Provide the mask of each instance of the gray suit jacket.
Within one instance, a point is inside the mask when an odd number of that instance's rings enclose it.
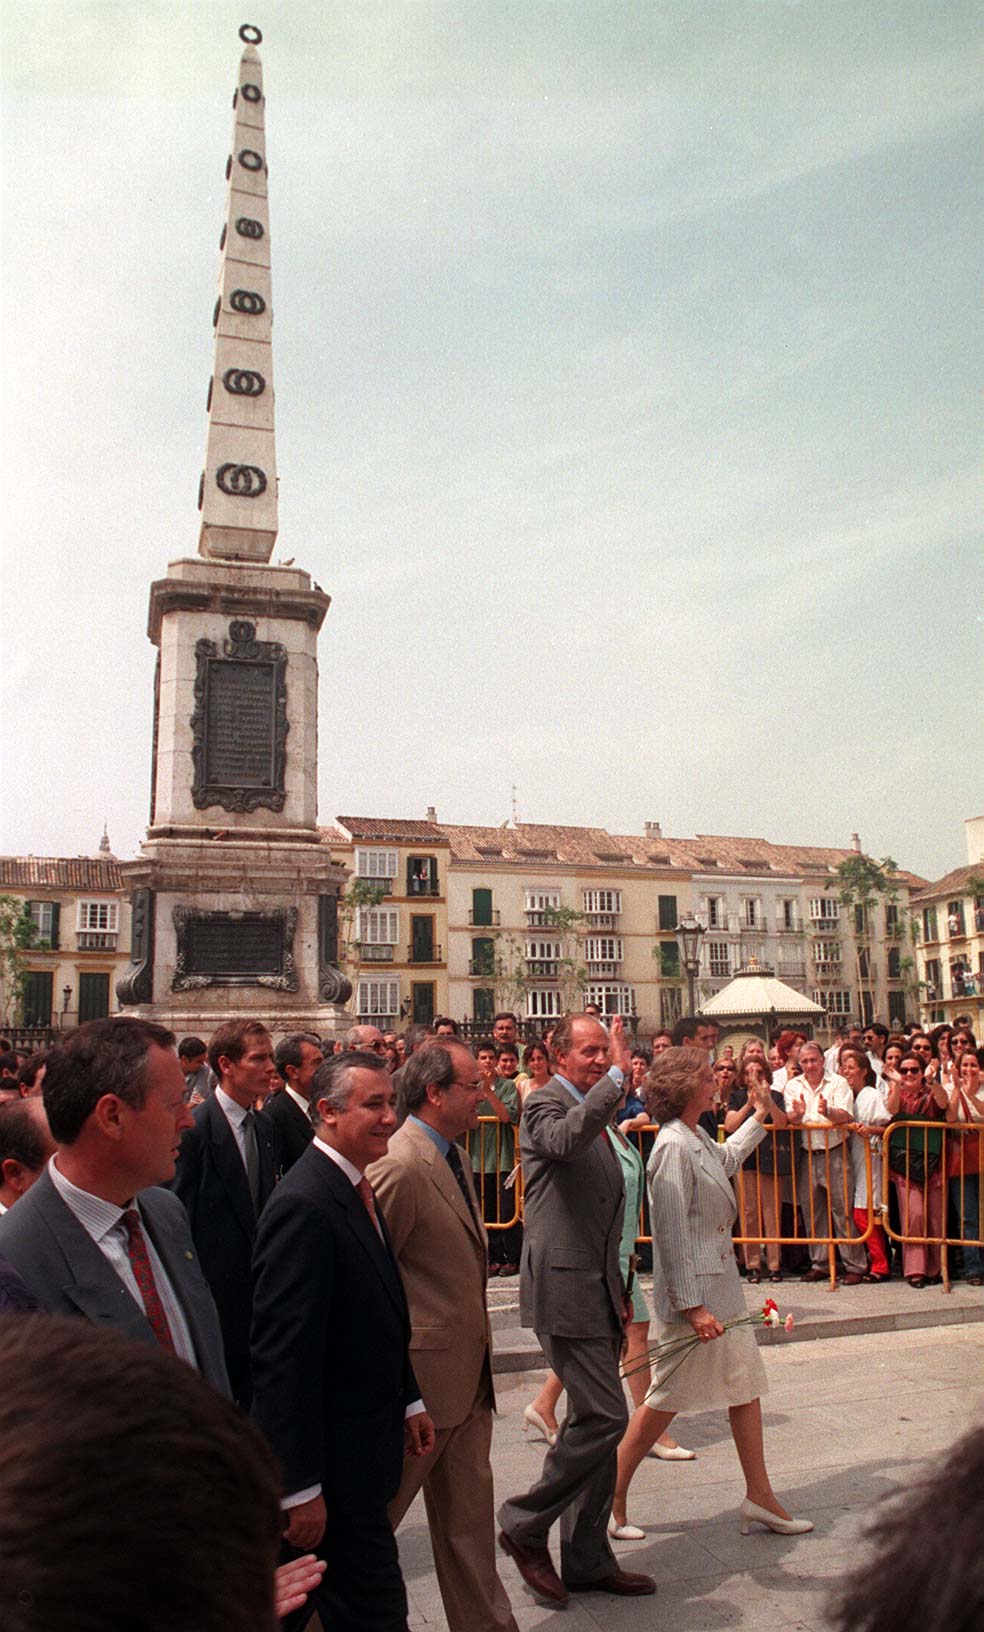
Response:
[[[158,1342],[144,1314],[105,1257],[59,1195],[46,1169],[24,1196],[0,1220],[0,1251],[14,1266],[30,1290],[48,1312],[85,1317],[96,1324],[114,1326],[140,1341]],[[216,1307],[197,1260],[185,1211],[178,1199],[157,1186],[141,1192],[139,1200],[146,1226],[184,1312],[202,1375],[226,1396],[229,1390]]]
[[[606,1133],[607,1123],[623,1092],[607,1074],[578,1102],[556,1078],[526,1096],[520,1130],[520,1144],[524,1182],[524,1240],[521,1266],[520,1307],[522,1325],[564,1338],[607,1337],[621,1330],[623,1286],[619,1268],[619,1250],[624,1208],[624,1188],[621,1166]]]
[[[656,1316],[665,1322],[678,1321],[681,1311],[705,1304],[714,1296],[713,1290],[702,1283],[705,1277],[719,1277],[734,1269],[731,1229],[738,1209],[729,1179],[766,1135],[767,1127],[750,1118],[720,1146],[711,1140],[701,1127],[694,1133],[681,1121],[673,1120],[660,1127],[647,1167],[654,1253],[653,1291]]]

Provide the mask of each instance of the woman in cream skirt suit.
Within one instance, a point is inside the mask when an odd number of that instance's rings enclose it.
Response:
[[[747,1489],[740,1513],[743,1534],[753,1521],[788,1535],[813,1529],[811,1522],[791,1518],[774,1494],[765,1464],[760,1399],[767,1386],[763,1362],[751,1327],[744,1325],[725,1332],[723,1323],[747,1313],[730,1236],[737,1208],[729,1180],[766,1134],[766,1124],[778,1115],[767,1087],[754,1088],[755,1114],[722,1145],[716,1145],[698,1125],[699,1116],[710,1108],[716,1086],[706,1055],[692,1047],[667,1049],[654,1064],[648,1079],[649,1114],[660,1126],[648,1167],[654,1256],[653,1289],[659,1343],[696,1335],[700,1342],[681,1359],[678,1354],[654,1363],[655,1383],[645,1402],[635,1410],[620,1446],[612,1521],[632,1539],[641,1534],[626,1521],[628,1486],[641,1460],[678,1411],[727,1410]]]

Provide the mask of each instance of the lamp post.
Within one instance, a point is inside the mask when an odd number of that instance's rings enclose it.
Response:
[[[692,1017],[695,1012],[695,983],[699,968],[699,953],[701,938],[705,932],[705,926],[700,923],[691,915],[686,915],[676,926],[675,931],[688,984],[689,1013]]]
[[[59,1028],[63,1028],[65,1013],[66,1015],[72,994],[72,987],[66,984],[62,992],[63,1002],[61,1014],[59,1017]]]

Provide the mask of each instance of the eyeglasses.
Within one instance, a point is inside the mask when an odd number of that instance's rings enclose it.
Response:
[[[922,1066],[908,1066],[902,1065],[900,1068],[900,1074],[922,1074]]]

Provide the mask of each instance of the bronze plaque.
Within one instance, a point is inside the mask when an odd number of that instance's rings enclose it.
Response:
[[[281,974],[284,943],[284,925],[259,914],[244,914],[236,919],[215,914],[204,917],[189,917],[186,929],[186,969],[189,974],[228,975]]]
[[[271,790],[274,784],[276,672],[274,662],[239,662],[223,658],[209,660],[206,685],[205,756],[205,781],[211,785],[223,785],[237,788]]]

